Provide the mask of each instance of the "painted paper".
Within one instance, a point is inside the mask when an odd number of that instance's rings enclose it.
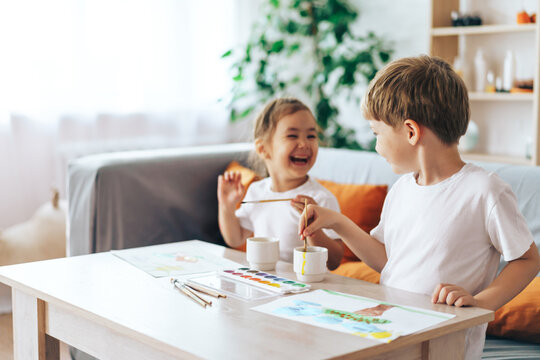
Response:
[[[327,290],[320,289],[311,292],[284,297],[251,309],[291,320],[367,338],[387,343],[401,336],[416,332],[450,319],[455,315],[388,303],[364,297]]]
[[[203,250],[200,245],[187,242],[178,242],[167,244],[159,245],[130,249],[110,251],[116,256],[124,260],[155,277],[176,276],[214,271],[229,268],[237,268],[243,266],[240,264]]]

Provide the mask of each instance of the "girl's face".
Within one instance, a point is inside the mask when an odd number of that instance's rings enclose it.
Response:
[[[302,110],[285,116],[278,120],[276,128],[272,137],[264,147],[263,157],[270,175],[275,183],[278,181],[282,184],[287,183],[294,187],[296,181],[298,182],[297,186],[303,183],[306,179],[307,172],[311,169],[315,162],[318,152],[318,140],[315,120],[309,111]]]

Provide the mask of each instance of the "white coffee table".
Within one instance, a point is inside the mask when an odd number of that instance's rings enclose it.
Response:
[[[12,287],[13,303],[14,359],[59,359],[59,340],[101,359],[174,359],[183,358],[234,359],[288,359],[351,358],[458,359],[463,356],[465,329],[493,320],[493,312],[478,308],[460,308],[431,304],[429,297],[331,274],[321,283],[313,284],[313,289],[322,288],[365,296],[385,301],[455,314],[454,318],[417,333],[401,337],[390,343],[386,344],[260,313],[249,308],[271,300],[248,302],[230,298],[215,300],[213,306],[204,308],[163,283],[110,253],[100,253],[82,256],[0,267],[0,281]],[[202,249],[246,265],[244,253],[204,242],[195,241]],[[278,276],[293,278],[292,264],[279,262],[276,269]]]

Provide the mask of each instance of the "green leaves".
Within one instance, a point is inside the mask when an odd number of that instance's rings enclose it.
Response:
[[[392,50],[388,44],[372,32],[362,37],[354,35],[351,31],[352,25],[358,18],[358,11],[346,0],[268,0],[258,23],[253,27],[249,42],[245,46],[243,51],[236,52],[231,49],[220,56],[225,59],[238,57],[232,68],[233,87],[229,105],[231,122],[249,118],[271,98],[285,95],[308,98],[312,106],[319,125],[324,131],[320,136],[324,143],[330,146],[357,149],[362,148],[355,139],[355,131],[342,126],[339,121],[339,111],[336,101],[342,92],[347,91],[350,95],[346,99],[353,98],[358,104],[361,91],[374,76],[379,68],[391,59]],[[371,144],[368,149],[373,150]]]

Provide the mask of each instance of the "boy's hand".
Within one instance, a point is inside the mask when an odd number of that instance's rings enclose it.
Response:
[[[316,201],[312,198],[308,196],[304,195],[298,195],[293,199],[291,201],[291,205],[294,209],[300,213],[303,213],[305,205],[306,200],[308,205],[317,205]]]
[[[299,223],[299,235],[306,237],[311,236],[315,232],[323,228],[332,228],[339,220],[341,214],[329,209],[316,205],[310,205],[308,204],[307,208],[303,211],[307,211],[308,225],[306,228],[305,221],[305,215],[301,215]]]
[[[218,199],[219,203],[229,209],[234,209],[241,200],[245,189],[241,182],[241,174],[238,172],[226,172],[218,177],[218,187],[217,191]]]
[[[439,303],[457,306],[457,307],[468,306],[477,306],[477,302],[475,298],[463,288],[456,285],[450,284],[440,284],[436,287],[432,297],[432,303]]]

